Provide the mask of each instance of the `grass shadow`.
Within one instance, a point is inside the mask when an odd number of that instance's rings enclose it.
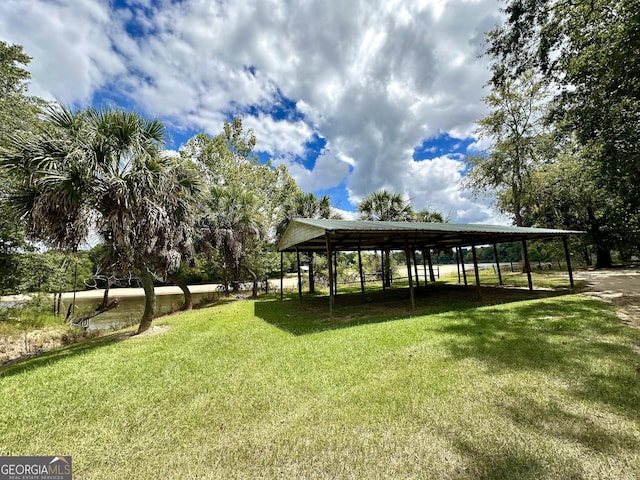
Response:
[[[0,378],[6,377],[18,374],[74,356],[81,355],[103,347],[111,345],[131,338],[135,333],[137,326],[135,325],[113,333],[98,336],[90,338],[85,338],[72,344],[53,349],[30,356],[13,360],[1,366],[0,367]],[[216,305],[222,305],[236,301],[239,297],[231,295],[229,296],[218,296],[214,302],[203,302],[197,305],[194,309],[207,308]],[[180,310],[175,312],[159,315],[154,320],[154,324],[159,320],[178,313],[185,313]]]
[[[304,297],[300,305],[296,296],[289,296],[285,302],[259,300],[255,305],[255,314],[266,322],[294,335],[303,335],[424,315],[453,312],[434,326],[438,336],[438,346],[447,362],[478,368],[495,384],[486,401],[514,432],[526,432],[534,439],[552,439],[533,445],[506,441],[501,449],[485,448],[471,433],[468,440],[464,435],[451,439],[451,447],[464,458],[469,470],[459,472],[461,478],[583,478],[585,463],[576,456],[550,464],[539,460],[551,452],[541,456],[535,450],[539,447],[550,448],[556,438],[558,445],[575,444],[595,458],[628,458],[632,465],[640,448],[640,437],[632,426],[640,424],[640,360],[632,345],[640,340],[640,333],[621,324],[615,316],[613,306],[578,295],[565,295],[571,291],[531,291],[520,289],[482,287],[482,301],[477,298],[475,289],[452,285],[429,285],[429,292],[416,297],[416,310],[410,310],[408,289],[395,289],[370,293],[364,298],[358,293],[344,293],[336,296],[334,319],[328,319],[328,300],[326,296]],[[601,475],[606,475],[606,465],[602,465]],[[477,424],[469,420],[470,429]]]
[[[613,312],[613,307],[597,300],[578,297],[569,297],[561,302],[545,300],[514,305],[508,309],[489,308],[466,311],[463,321],[444,326],[441,331],[451,337],[443,343],[453,360],[474,359],[482,363],[491,375],[507,374],[511,372],[543,372],[558,382],[569,395],[591,404],[606,404],[618,413],[634,421],[640,421],[640,414],[637,407],[640,403],[640,376],[637,368],[640,363],[637,353],[633,351],[633,344],[640,339],[640,333],[626,327],[617,320]],[[537,415],[541,418],[553,418],[542,404],[536,414],[529,415],[526,410],[533,407],[532,401],[528,407],[512,414],[528,425],[536,424],[533,420]],[[571,415],[557,408],[556,421],[571,425]],[[538,387],[531,385],[532,391]]]
[[[127,330],[98,337],[86,339],[76,343],[55,349],[50,350],[30,357],[20,359],[6,364],[0,368],[0,378],[6,377],[26,372],[58,361],[70,357],[79,355],[126,340],[134,334],[135,330]]]
[[[454,438],[451,445],[464,459],[467,466],[464,472],[458,472],[455,478],[466,479],[524,480],[539,480],[547,477],[547,467],[534,452],[528,452],[523,449],[516,449],[506,446],[498,452],[494,453],[479,447],[473,442],[466,441],[462,438]],[[581,478],[568,476],[565,478]]]
[[[282,303],[275,298],[259,300],[255,303],[255,315],[268,323],[293,335],[303,335],[326,331],[420,316],[456,311],[465,311],[484,306],[544,298],[567,294],[566,290],[529,290],[514,288],[482,286],[479,299],[475,287],[436,283],[415,291],[415,309],[411,308],[409,288],[395,288],[385,290],[370,290],[364,295],[354,289],[335,296],[333,317],[329,317],[329,298],[327,294],[305,294],[300,302],[296,294],[288,294]]]

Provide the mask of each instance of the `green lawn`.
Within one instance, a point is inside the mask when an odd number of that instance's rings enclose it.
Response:
[[[73,455],[74,478],[108,479],[161,478],[514,478],[537,479],[597,478],[636,479],[640,472],[640,355],[633,350],[640,344],[640,332],[621,325],[608,305],[576,295],[496,289],[484,291],[482,304],[474,298],[474,290],[442,285],[419,297],[416,311],[409,309],[406,289],[372,293],[364,300],[358,295],[338,296],[334,320],[327,319],[327,297],[306,297],[299,307],[297,300],[242,300],[155,321],[171,328],[165,333],[143,337],[113,336],[75,345],[0,370],[0,455]]]
[[[568,288],[570,285],[569,275],[567,271],[536,269],[532,271],[532,281],[534,288]],[[510,268],[502,266],[501,271],[503,285],[514,287],[528,287],[528,282],[527,275],[520,270],[513,271],[513,273]],[[480,281],[482,285],[488,285],[499,286],[499,278],[496,268],[479,269]],[[469,286],[475,286],[475,274],[472,266],[467,265],[466,275]],[[448,283],[457,283],[458,279],[458,274],[450,274],[452,275],[443,276],[441,280]],[[582,287],[586,285],[585,281],[576,280],[574,283],[576,287]]]

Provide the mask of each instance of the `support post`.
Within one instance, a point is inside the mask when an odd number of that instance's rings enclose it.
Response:
[[[562,237],[562,238],[565,255],[571,288],[575,287],[574,286],[574,281],[571,263],[570,258],[570,254],[568,246],[568,240],[566,235]]]
[[[300,268],[300,256],[298,247],[296,247],[297,268],[298,286],[299,300],[299,304],[302,305],[302,280]]]
[[[500,265],[499,260],[497,245],[495,242],[493,245],[494,255],[496,263],[499,280],[499,284],[500,286],[504,285],[501,273]]]
[[[362,262],[361,253],[361,249],[362,248],[358,247],[358,254],[359,274],[360,276],[361,292],[363,296],[365,293],[365,280],[363,272]]]
[[[456,247],[456,260],[458,279],[458,284],[462,283],[461,282],[460,260],[459,249],[459,247]]]
[[[309,293],[315,293],[315,281],[314,270],[315,256],[314,252],[308,252],[308,256],[309,262],[308,266],[309,268],[308,276],[309,282]]]
[[[464,284],[466,288],[468,286],[468,282],[466,272],[462,251],[462,247],[459,247],[459,251],[460,263],[463,276],[464,280]]]
[[[435,282],[435,277],[433,267],[433,263],[431,253],[431,249],[427,249],[427,258],[429,269],[429,273],[431,282]]]
[[[425,286],[427,285],[427,281],[428,277],[427,273],[427,269],[426,250],[424,249],[422,250],[423,258],[423,269],[425,281]]]
[[[338,252],[336,251],[333,256],[334,262],[334,270],[333,268],[334,274],[333,272],[334,278],[333,277],[334,284],[334,293],[337,293],[338,289],[338,270],[337,266],[338,266],[337,258]]]
[[[283,299],[283,274],[284,276],[283,269],[283,258],[284,252],[279,252],[281,253],[280,260],[280,300],[282,303]]]
[[[382,281],[382,285],[383,293],[386,289],[386,285],[385,270],[385,263],[384,256],[385,254],[383,249],[381,249],[381,263]]]
[[[407,270],[409,283],[410,297],[411,307],[414,311],[415,307],[415,302],[413,286],[411,267],[411,253],[408,244],[408,242],[405,238],[405,254],[407,266]]]
[[[416,253],[415,249],[411,251],[413,260],[413,265],[415,277],[416,285],[416,289],[418,289],[419,291],[420,286],[419,279],[418,266],[416,260]],[[425,281],[426,283],[426,279],[425,277]]]
[[[325,239],[327,254],[328,273],[329,279],[329,307],[330,319],[333,319],[334,298],[333,270],[332,259],[332,250],[329,233],[325,233]]]
[[[533,286],[532,282],[531,269],[528,252],[527,246],[525,237],[522,240],[523,257],[524,267],[526,271],[528,280],[528,286],[530,291],[533,291]]]
[[[472,252],[474,267],[475,278],[476,286],[476,290],[479,301],[480,300],[482,299],[481,288],[480,283],[479,270],[478,265],[477,254],[475,245],[472,245]]]

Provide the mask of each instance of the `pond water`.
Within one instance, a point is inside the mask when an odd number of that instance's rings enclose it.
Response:
[[[124,296],[110,295],[110,299],[119,298],[119,306],[90,319],[87,331],[107,331],[138,324],[144,310],[144,295],[130,295]],[[180,310],[184,302],[184,298],[181,294],[168,294],[156,295],[156,316],[162,316]],[[101,298],[84,298],[79,294],[76,299],[75,317],[92,313],[101,302]],[[212,303],[220,297],[218,292],[201,292],[192,294],[194,306],[201,304]],[[66,295],[62,300],[63,308],[62,312],[66,312],[73,300]]]

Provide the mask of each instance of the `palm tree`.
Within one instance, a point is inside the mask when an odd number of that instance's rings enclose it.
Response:
[[[379,191],[371,193],[362,200],[358,206],[359,217],[361,220],[378,221],[413,221],[413,211],[409,202],[404,200],[400,194],[393,194],[384,189]],[[385,286],[390,286],[391,282],[391,271],[390,250],[384,252],[385,258],[385,272],[383,272]]]
[[[234,280],[234,291],[240,276],[243,265],[252,277],[254,282],[254,287],[257,287],[257,275],[245,260],[252,246],[256,245],[264,236],[264,221],[255,195],[247,189],[234,186],[214,185],[211,190],[207,211],[201,221],[201,226],[210,232],[223,264],[225,292],[228,293],[229,281]]]
[[[435,223],[449,223],[449,218],[444,217],[440,212],[432,211],[428,209],[425,209],[414,213],[414,221],[418,222]]]
[[[449,223],[450,219],[447,217],[436,211],[432,211],[428,209],[424,209],[414,213],[414,221],[418,222],[433,223]],[[433,270],[431,251],[431,249],[423,248],[422,251],[423,265],[425,265],[425,280],[426,278],[426,264],[428,261],[430,277],[432,282],[435,282],[435,276]],[[449,250],[438,250],[441,252],[451,255],[453,251]],[[418,278],[417,265],[416,267],[416,278]]]
[[[359,216],[361,220],[380,221],[411,221],[413,216],[412,208],[409,202],[404,200],[400,194],[393,194],[384,189],[373,193],[364,198],[360,203],[358,207]]]
[[[213,137],[201,133],[190,140],[181,151],[182,156],[190,159],[202,168],[202,176],[212,187],[207,203],[207,208],[201,209],[197,241],[201,251],[207,253],[210,261],[212,253],[217,253],[228,281],[246,271],[254,280],[254,288],[257,294],[257,278],[265,275],[273,269],[273,253],[269,244],[274,238],[277,223],[282,214],[282,207],[298,188],[284,165],[273,167],[270,162],[262,164],[253,150],[255,146],[255,137],[250,129],[245,131],[241,119],[234,118],[232,122],[225,122],[223,132]]]
[[[329,197],[326,195],[320,198],[316,197],[314,193],[307,193],[299,192],[285,205],[283,218],[276,229],[280,237],[283,234],[291,220],[295,218],[326,219],[332,218],[337,219],[341,218],[340,215],[333,213],[331,209]],[[314,268],[314,253],[312,252],[308,256],[309,264],[309,293],[315,293]]]
[[[2,161],[17,181],[17,187],[12,193],[14,204],[30,238],[42,241],[53,247],[75,252],[93,229],[101,233],[111,249],[114,267],[122,271],[132,271],[138,276],[145,291],[145,307],[138,330],[138,334],[149,328],[155,312],[154,277],[164,275],[178,268],[183,254],[188,253],[192,247],[193,203],[197,200],[201,186],[194,171],[183,162],[162,154],[165,129],[159,121],[146,119],[134,113],[117,110],[98,110],[91,108],[73,113],[63,105],[48,107],[44,115],[44,131],[40,134],[23,134],[12,137],[9,147],[2,152]]]

